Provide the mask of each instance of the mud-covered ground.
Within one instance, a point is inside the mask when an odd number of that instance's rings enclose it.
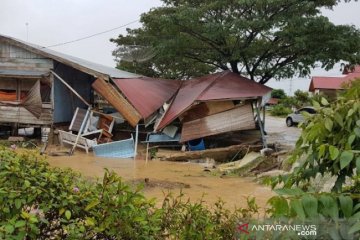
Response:
[[[144,192],[147,197],[157,197],[159,206],[167,193],[171,192],[175,196],[181,192],[185,194],[184,198],[189,198],[193,201],[200,201],[202,198],[208,205],[212,205],[220,198],[225,201],[228,208],[238,207],[242,207],[246,205],[246,197],[256,197],[258,203],[261,207],[265,207],[267,201],[273,194],[270,188],[259,184],[253,181],[255,179],[235,176],[223,176],[215,170],[208,171],[204,171],[204,165],[197,163],[168,162],[151,160],[146,163],[143,156],[138,157],[135,161],[131,159],[120,159],[102,158],[94,157],[92,153],[86,154],[82,151],[78,149],[72,157],[66,156],[49,157],[48,160],[52,166],[61,167],[69,167],[77,171],[81,172],[84,176],[92,178],[101,178],[105,172],[104,167],[116,172],[127,182],[132,185],[140,184],[144,185]],[[269,143],[278,143],[292,148],[300,134],[300,130],[296,127],[288,128],[285,124],[285,119],[270,116],[266,116],[266,131],[268,134],[267,139]],[[56,148],[50,148],[49,151],[56,151]]]
[[[193,201],[205,200],[206,204],[212,205],[220,198],[225,201],[228,208],[238,207],[242,207],[246,206],[246,197],[251,196],[256,197],[257,201],[260,206],[264,207],[267,200],[272,195],[272,191],[267,187],[254,182],[252,178],[243,178],[235,176],[222,176],[214,171],[204,171],[204,166],[196,163],[189,163],[154,161],[137,160],[125,159],[115,159],[94,157],[91,153],[87,155],[84,152],[78,151],[72,156],[60,156],[48,158],[50,165],[58,167],[69,167],[77,171],[81,172],[84,176],[93,178],[102,177],[106,168],[114,171],[124,178],[123,179],[133,185],[139,183],[144,184],[144,192],[147,197],[157,197],[159,206],[167,193],[171,191],[174,196],[180,195],[180,191],[185,194],[184,199],[190,198]]]

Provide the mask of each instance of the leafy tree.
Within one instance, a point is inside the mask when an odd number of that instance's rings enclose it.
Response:
[[[310,99],[309,92],[298,90],[297,89],[294,93],[294,97],[298,103],[299,102],[301,104],[306,105],[304,104],[308,104],[310,103]]]
[[[322,68],[329,69],[338,61],[343,60],[353,63],[360,62],[360,31],[353,26],[343,25],[335,25],[326,17],[321,15],[321,9],[326,8],[331,8],[337,5],[340,0],[321,0],[317,1],[309,0],[225,0],[221,1],[207,0],[163,0],[163,6],[155,8],[142,15],[141,20],[143,26],[137,29],[128,29],[128,34],[111,40],[117,44],[119,49],[113,53],[117,58],[119,68],[151,76],[158,76],[170,78],[187,78],[205,74],[219,70],[229,70],[247,76],[251,79],[263,84],[273,78],[280,79],[297,75],[304,76],[308,75],[317,62]],[[155,56],[145,64],[130,64],[121,60],[125,52],[123,48],[130,45],[153,49]]]
[[[282,99],[286,98],[286,94],[283,89],[273,89],[271,93],[271,97],[274,98]]]

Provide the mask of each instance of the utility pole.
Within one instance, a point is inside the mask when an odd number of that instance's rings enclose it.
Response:
[[[26,27],[26,39],[28,42],[28,33],[29,33],[28,29],[29,23],[27,22],[25,23]]]

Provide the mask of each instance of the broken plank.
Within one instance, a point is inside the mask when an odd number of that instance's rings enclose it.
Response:
[[[249,151],[259,151],[263,147],[260,145],[246,145],[240,144],[242,145],[235,145],[227,147],[210,149],[199,151],[184,152],[170,153],[166,155],[161,156],[160,160],[167,161],[187,161],[196,159],[200,159],[211,158],[218,162],[226,162],[232,159],[237,153],[240,157],[244,155]]]
[[[265,160],[265,156],[264,158],[260,153],[255,152],[251,152],[247,154],[240,160],[228,163],[222,164],[218,166],[219,171],[225,173],[235,173],[239,175],[244,175],[242,174],[247,173],[258,166],[261,162]]]

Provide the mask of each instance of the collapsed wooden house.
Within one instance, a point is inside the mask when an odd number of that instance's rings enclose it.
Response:
[[[184,81],[173,101],[155,128],[159,131],[172,124],[177,120],[180,122],[181,133],[181,137],[180,141],[183,142],[235,131],[256,129],[260,130],[263,142],[265,146],[264,131],[265,114],[261,115],[261,111],[265,110],[264,105],[270,99],[271,88],[255,82],[251,80],[229,71],[226,71],[218,73],[212,74],[186,81]]]
[[[34,127],[49,126],[57,123],[68,122],[71,120],[75,110],[78,107],[82,108],[87,107],[82,99],[90,104],[94,104],[94,92],[91,86],[96,80],[103,81],[108,85],[111,78],[124,78],[135,77],[138,75],[97,64],[81,59],[67,55],[42,47],[9,37],[0,35],[0,125],[9,124],[20,126],[30,126]],[[75,96],[69,87],[73,89],[81,98]],[[130,104],[125,101],[126,106]],[[120,99],[120,93],[117,94]]]
[[[168,127],[175,121],[180,120],[181,136],[180,142],[186,142],[192,140],[234,131],[254,129],[257,124],[263,134],[264,119],[261,119],[260,109],[270,97],[271,88],[267,87],[228,71],[209,75],[186,81],[181,81],[149,78],[94,63],[9,37],[0,35],[0,125],[11,125],[17,127],[47,127],[62,123],[71,121],[76,108],[82,108],[95,107],[95,96],[99,95],[117,111],[137,131],[139,123],[147,125],[156,122],[154,128],[158,133],[169,128],[172,136],[176,131]],[[170,103],[168,109],[164,108],[164,103]]]

